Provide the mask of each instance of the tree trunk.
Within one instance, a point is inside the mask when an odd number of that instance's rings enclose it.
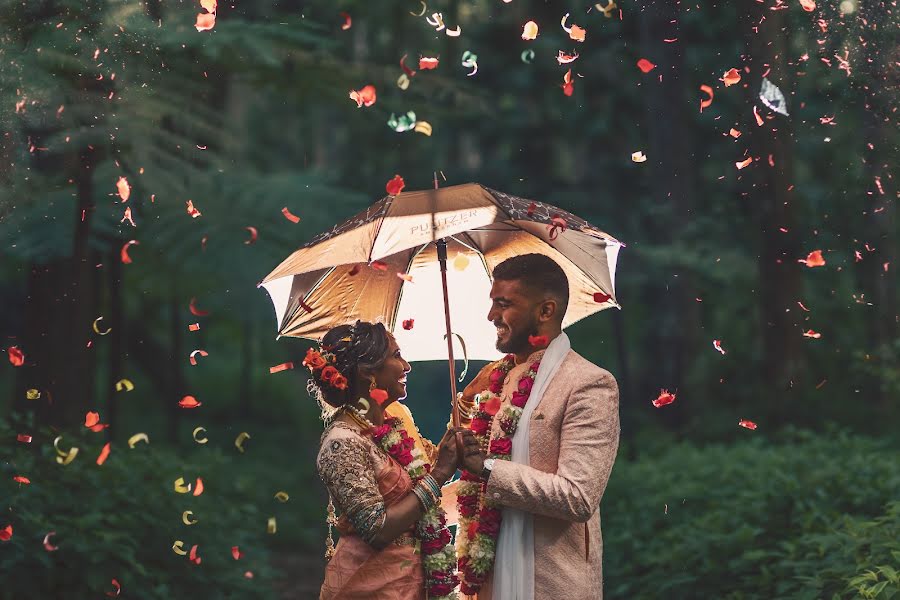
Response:
[[[864,85],[861,86],[865,97],[863,116],[864,134],[862,153],[869,195],[865,209],[865,235],[863,241],[874,251],[862,250],[863,260],[859,265],[867,301],[875,305],[868,312],[868,346],[876,355],[883,369],[895,368],[898,360],[896,342],[900,328],[897,295],[897,229],[895,200],[890,195],[890,190],[897,187],[890,170],[898,165],[896,149],[891,145],[889,135],[897,130],[889,115],[897,85],[886,81],[884,85],[874,85],[888,73],[889,54],[883,47],[889,37],[883,32],[890,27],[888,11],[883,3],[873,3],[866,7],[866,17],[872,24],[873,31],[882,28],[880,38],[873,36],[865,46],[865,60],[862,67]],[[891,415],[893,397],[885,377],[877,377],[872,390],[874,404],[884,418]]]
[[[106,398],[106,416],[104,420],[110,425],[109,431],[115,431],[118,420],[118,402],[120,393],[116,389],[116,383],[123,378],[124,369],[123,362],[125,349],[123,341],[126,336],[123,314],[123,302],[121,285],[123,272],[118,249],[114,248],[108,252],[106,261],[108,300],[108,319],[107,323],[110,330],[108,337],[108,349],[107,362],[108,366]]]
[[[641,47],[647,56],[660,63],[659,71],[662,81],[653,75],[645,79],[646,91],[647,126],[651,200],[655,205],[646,224],[647,239],[653,245],[671,248],[688,228],[692,216],[695,185],[693,181],[693,140],[688,116],[697,107],[688,105],[680,75],[685,70],[682,42],[666,43],[662,39],[679,37],[680,5],[664,0],[656,0],[645,5],[640,12]],[[650,328],[643,346],[653,357],[649,362],[653,371],[638,379],[644,383],[637,392],[642,397],[654,397],[660,388],[677,390],[692,396],[698,395],[687,389],[688,361],[694,354],[700,319],[695,298],[693,273],[674,262],[672,266],[655,267],[650,271],[661,276],[645,288],[645,300],[659,318],[660,326]],[[685,424],[687,413],[678,404],[665,411],[663,418],[671,428],[679,429]]]
[[[805,380],[805,353],[802,334],[802,313],[796,303],[802,298],[801,266],[796,261],[806,255],[799,242],[793,194],[793,127],[789,117],[776,114],[760,104],[755,95],[760,89],[763,74],[783,91],[786,98],[791,98],[791,78],[786,56],[788,28],[785,11],[772,11],[762,4],[746,1],[751,16],[747,22],[760,25],[747,33],[749,37],[748,65],[751,69],[748,93],[753,104],[759,107],[760,115],[775,115],[761,126],[752,121],[747,127],[751,155],[755,161],[742,172],[742,177],[753,185],[751,203],[757,225],[761,233],[758,257],[759,302],[762,332],[764,380],[771,386],[771,414],[783,420],[795,411],[788,403],[793,388]]]
[[[180,317],[180,308],[178,300],[173,295],[169,302],[170,324],[170,338],[169,373],[167,378],[166,409],[168,420],[167,425],[169,440],[174,443],[178,440],[178,415],[180,408],[177,403],[186,395],[188,395],[183,369],[184,346],[183,339],[183,329],[184,325]]]

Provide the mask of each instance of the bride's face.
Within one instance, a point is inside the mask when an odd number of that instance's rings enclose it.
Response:
[[[381,367],[375,374],[376,387],[385,390],[388,394],[388,400],[385,405],[391,402],[404,399],[407,394],[406,382],[407,374],[411,369],[410,364],[402,357],[399,346],[393,336],[389,332],[389,345],[387,358]]]

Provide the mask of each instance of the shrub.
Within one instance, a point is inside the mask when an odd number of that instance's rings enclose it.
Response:
[[[608,598],[723,598],[734,599],[891,597],[900,591],[896,571],[900,566],[900,469],[897,464],[897,451],[885,443],[840,432],[821,434],[791,430],[775,443],[750,433],[751,439],[728,446],[712,446],[702,449],[686,444],[674,444],[662,455],[616,464],[603,502],[604,560],[605,587]]]
[[[272,598],[266,526],[268,514],[261,513],[252,474],[236,472],[234,459],[219,449],[199,447],[191,451],[189,461],[160,443],[138,443],[134,449],[114,443],[108,460],[100,467],[95,460],[103,444],[101,433],[66,434],[59,446],[65,449],[75,444],[81,448],[78,457],[66,467],[56,463],[52,432],[36,432],[33,444],[17,443],[15,430],[0,420],[0,457],[3,465],[0,480],[0,497],[5,501],[0,526],[13,525],[13,538],[0,544],[0,573],[4,574],[0,592],[1,599],[42,598],[97,598],[114,589],[110,582],[114,577],[121,584],[123,597],[168,600],[172,598]],[[205,491],[199,496],[174,492],[174,481],[180,476],[193,483],[202,476]],[[185,551],[197,543],[201,564],[195,564],[172,551],[174,540],[183,540]],[[181,521],[184,510],[191,510],[198,523],[188,526]],[[59,549],[47,552],[42,541],[49,531],[57,532],[49,541]],[[30,478],[30,486],[12,481],[15,474]],[[238,561],[232,557],[231,546],[238,546],[243,555]],[[18,425],[18,431],[28,431],[27,425]]]

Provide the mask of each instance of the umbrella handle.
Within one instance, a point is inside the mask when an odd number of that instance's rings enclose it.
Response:
[[[445,318],[446,334],[448,349],[448,364],[450,377],[451,395],[451,419],[454,427],[459,427],[460,423],[460,418],[457,397],[455,370],[455,361],[453,351],[453,344],[448,292],[447,275],[447,245],[446,240],[442,238],[436,241],[438,259],[440,267],[443,297]],[[461,435],[457,434],[457,442],[461,449]]]

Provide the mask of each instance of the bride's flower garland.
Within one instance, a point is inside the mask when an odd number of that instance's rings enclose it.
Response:
[[[416,524],[416,534],[421,543],[422,560],[425,577],[426,593],[431,599],[458,598],[454,590],[459,582],[455,569],[456,556],[450,533],[446,525],[446,515],[439,503],[422,516]],[[401,426],[401,420],[394,417],[387,417],[383,425],[374,427],[371,432],[374,441],[387,453],[405,468],[414,484],[431,471],[431,465],[427,460],[423,452],[415,446],[415,442]]]
[[[462,593],[469,595],[476,594],[493,568],[502,517],[501,505],[484,495],[486,485],[479,476],[463,470],[458,490],[459,525],[457,529],[458,569]],[[505,378],[515,364],[515,355],[507,355],[491,373],[488,389],[476,395],[476,412],[471,423],[471,429],[491,457],[500,460],[509,460],[512,452],[512,439],[517,429],[522,410],[528,400],[541,361],[533,362],[526,373],[518,380],[517,389],[513,394],[510,403],[500,411],[501,400],[500,396]],[[499,418],[500,427],[505,436],[489,441],[492,418]]]

